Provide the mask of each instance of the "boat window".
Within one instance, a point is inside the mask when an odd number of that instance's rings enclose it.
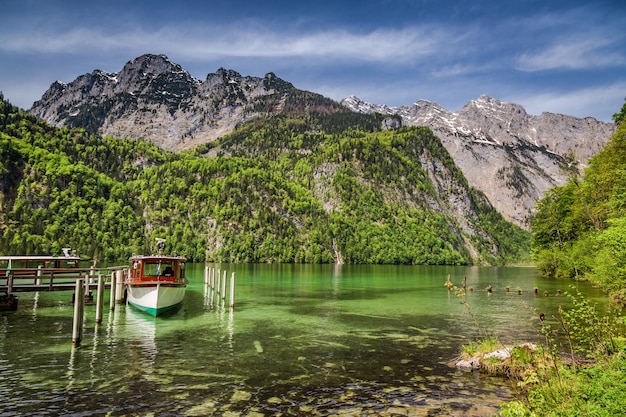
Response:
[[[144,266],[144,275],[163,276],[174,276],[174,271],[172,263],[149,263]]]

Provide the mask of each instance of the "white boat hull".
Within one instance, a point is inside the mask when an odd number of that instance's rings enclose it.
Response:
[[[185,293],[186,285],[179,283],[143,283],[141,284],[129,284],[127,297],[128,303],[139,309],[152,315],[157,316],[167,311],[175,308],[182,303]]]

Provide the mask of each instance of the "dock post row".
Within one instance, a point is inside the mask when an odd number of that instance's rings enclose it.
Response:
[[[204,271],[204,284],[211,289],[212,292],[222,300],[226,300],[227,276],[227,271],[216,268],[210,267],[206,264]],[[232,271],[230,280],[229,293],[230,297],[229,306],[232,309],[235,305],[235,272]]]
[[[84,280],[81,279],[77,280],[76,291],[74,297],[74,316],[72,342],[75,346],[79,345],[82,339],[83,326],[84,320],[84,308],[86,299],[92,299],[88,293],[89,283],[95,279],[97,280],[96,311],[96,316],[95,320],[96,324],[100,324],[103,318],[104,298],[104,294],[106,287],[106,275],[101,275],[98,271],[97,278],[93,269],[86,275]],[[110,311],[115,311],[115,305],[124,303],[124,278],[128,273],[128,269],[119,269],[111,272],[110,279],[110,299],[109,301]],[[80,290],[78,290],[79,286],[80,281]]]

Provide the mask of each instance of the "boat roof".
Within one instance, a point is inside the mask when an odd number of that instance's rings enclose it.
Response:
[[[181,261],[186,261],[186,257],[182,256],[168,255],[137,255],[139,256],[135,256],[131,257],[131,261],[172,261],[176,260]]]

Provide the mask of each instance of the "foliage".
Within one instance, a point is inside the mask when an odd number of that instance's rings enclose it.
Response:
[[[491,336],[475,341],[470,342],[468,345],[463,346],[462,354],[463,358],[469,359],[473,357],[478,355],[482,355],[493,352],[502,346],[500,341],[496,337]]]
[[[584,277],[592,280],[622,298],[626,287],[626,224],[624,220],[626,213],[626,124],[621,123],[603,150],[590,160],[589,167],[585,170],[583,181],[573,177],[567,185],[551,190],[537,206],[537,213],[532,222],[533,241],[532,248],[539,266],[546,275],[558,277]]]
[[[246,262],[321,262],[435,264],[504,263],[524,257],[528,247],[528,234],[503,220],[482,194],[470,188],[439,140],[426,128],[404,128],[392,131],[381,130],[383,115],[360,115],[337,108],[330,109],[322,97],[311,93],[287,99],[282,104],[296,108],[295,99],[306,99],[308,112],[254,119],[240,126],[231,134],[191,152],[171,153],[143,141],[100,138],[81,129],[57,129],[0,100],[0,253],[53,254],[68,246],[78,250],[81,255],[103,261],[121,261],[136,253],[144,253],[155,237],[166,237],[172,251],[186,254],[193,261]],[[466,197],[472,214],[470,227],[461,228],[448,201]],[[434,160],[448,175],[446,187],[436,189],[420,161]],[[479,253],[472,258],[467,242]]]
[[[623,387],[626,382],[626,374],[624,370],[626,366],[626,346],[622,344],[616,352],[606,357],[604,361],[585,366],[577,366],[565,365],[562,361],[552,362],[537,353],[534,367],[518,385],[525,390],[525,400],[508,402],[501,405],[501,416],[510,417],[552,416],[556,417],[577,416],[603,416],[610,417],[620,415],[626,415],[626,403],[624,399]]]

